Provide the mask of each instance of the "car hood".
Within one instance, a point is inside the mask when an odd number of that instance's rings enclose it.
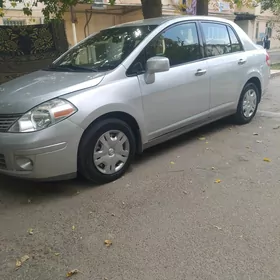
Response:
[[[13,114],[24,113],[43,102],[73,92],[95,86],[99,84],[105,76],[105,72],[94,73],[76,72],[68,72],[46,71],[41,70],[15,79],[1,85],[0,86],[0,114]]]

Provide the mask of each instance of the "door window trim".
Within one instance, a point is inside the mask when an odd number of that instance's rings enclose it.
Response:
[[[241,50],[237,52],[244,52],[244,50],[245,52],[244,47],[236,31],[233,27],[228,24],[226,24],[227,29],[229,37],[231,44],[232,44],[229,32],[229,30],[231,30],[237,39],[240,46],[241,46]],[[236,52],[235,52],[233,53],[238,53]]]

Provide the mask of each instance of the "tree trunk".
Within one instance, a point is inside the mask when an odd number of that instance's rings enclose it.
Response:
[[[208,15],[208,0],[197,0],[197,15]]]
[[[162,5],[161,0],[141,0],[142,6],[142,11],[144,19],[159,17],[163,16],[162,15]]]

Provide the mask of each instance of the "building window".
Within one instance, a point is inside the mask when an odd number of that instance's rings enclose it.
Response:
[[[26,24],[26,21],[24,20],[17,20],[3,19],[3,25],[10,26],[22,26]]]
[[[266,23],[266,29],[265,34],[269,36],[267,37],[270,38],[272,37],[272,24],[270,23]]]
[[[259,36],[259,22],[256,23],[256,28],[255,39],[258,40]]]

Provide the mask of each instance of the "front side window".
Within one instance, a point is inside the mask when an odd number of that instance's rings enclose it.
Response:
[[[213,23],[209,22],[210,23],[203,22],[202,24],[202,28],[204,35],[206,43],[205,52],[206,50],[206,55],[209,57],[221,55],[226,54],[231,52],[231,46],[228,32],[226,26],[222,24]]]
[[[126,59],[135,48],[147,35],[157,27],[156,25],[151,26],[147,25],[143,25],[141,26],[131,26],[107,29],[102,31],[95,35],[90,37],[83,42],[77,45],[64,55],[57,61],[51,65],[51,69],[60,69],[76,71],[82,70],[99,71],[105,71],[114,69]]]
[[[201,57],[200,47],[198,37],[197,29],[195,23],[186,23],[177,25],[168,29],[156,37],[150,42],[146,48],[146,59],[156,56],[163,56],[168,58],[170,62],[170,66],[174,66],[194,61],[200,59]]]

